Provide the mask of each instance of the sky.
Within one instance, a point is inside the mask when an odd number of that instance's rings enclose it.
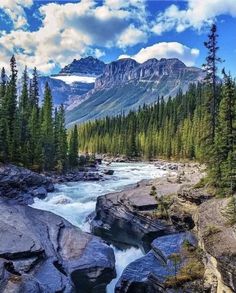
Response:
[[[217,23],[219,38],[219,49],[218,54],[224,61],[220,68],[224,67],[236,77],[236,0],[187,0],[183,1],[175,0],[170,1],[166,0],[82,0],[78,1],[16,0],[0,0],[0,66],[9,67],[9,59],[13,53],[16,57],[20,72],[26,64],[30,70],[36,66],[41,74],[48,75],[57,73],[61,68],[77,59],[91,55],[100,59],[107,63],[125,57],[130,57],[141,63],[151,58],[178,58],[189,66],[202,66],[207,52],[203,44],[207,37],[210,27],[213,22]]]

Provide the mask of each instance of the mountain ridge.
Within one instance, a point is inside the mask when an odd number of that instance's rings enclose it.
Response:
[[[121,113],[126,113],[130,110],[135,110],[144,104],[150,104],[156,101],[158,96],[162,96],[166,98],[169,96],[175,96],[180,88],[185,93],[190,83],[196,83],[202,80],[204,76],[204,72],[199,68],[186,66],[183,62],[176,58],[161,58],[160,60],[153,58],[141,63],[139,63],[133,59],[129,58],[125,58],[111,62],[105,66],[103,74],[96,78],[94,88],[86,93],[83,97],[83,102],[78,105],[69,106],[67,110],[66,121],[69,126],[75,123],[80,123],[92,119],[97,119],[108,115],[112,116]]]

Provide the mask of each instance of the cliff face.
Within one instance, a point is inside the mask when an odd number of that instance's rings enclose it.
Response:
[[[157,82],[164,76],[171,76],[172,79],[179,77],[185,72],[190,72],[194,70],[198,71],[200,74],[201,70],[200,69],[188,68],[184,63],[177,59],[163,59],[159,60],[155,59],[151,59],[141,64],[132,59],[122,59],[106,65],[104,72],[101,76],[97,78],[95,85],[95,89],[100,89],[112,87],[118,85],[124,84],[128,82],[152,81]]]
[[[197,225],[198,236],[200,245],[206,253],[205,263],[206,267],[206,277],[208,286],[214,289],[214,292],[228,292],[226,293],[236,292],[236,225],[229,225],[222,212],[227,205],[229,199],[214,199],[201,205],[199,209],[199,212],[195,220]]]

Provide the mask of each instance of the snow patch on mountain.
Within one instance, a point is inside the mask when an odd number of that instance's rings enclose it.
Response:
[[[69,85],[70,85],[76,82],[85,83],[94,83],[96,79],[96,77],[94,76],[88,76],[72,75],[58,75],[56,76],[51,76],[51,78],[60,80],[64,82]]]

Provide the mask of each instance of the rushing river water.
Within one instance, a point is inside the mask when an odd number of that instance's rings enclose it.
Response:
[[[157,169],[153,164],[143,163],[113,163],[107,168],[114,170],[115,172],[113,176],[106,176],[105,180],[101,181],[79,182],[74,182],[63,184],[57,184],[55,192],[49,194],[45,200],[36,199],[33,207],[44,210],[50,211],[61,216],[80,228],[84,231],[89,232],[90,228],[88,222],[86,222],[86,217],[95,210],[96,203],[96,199],[98,196],[117,191],[121,191],[130,184],[134,184],[143,179],[150,179],[163,176],[165,171]],[[110,293],[114,292],[114,287],[124,268],[132,261],[142,256],[141,249],[131,248],[124,251],[114,249],[116,261],[117,278],[110,283],[107,288],[107,292]],[[104,166],[101,166],[101,172]]]

